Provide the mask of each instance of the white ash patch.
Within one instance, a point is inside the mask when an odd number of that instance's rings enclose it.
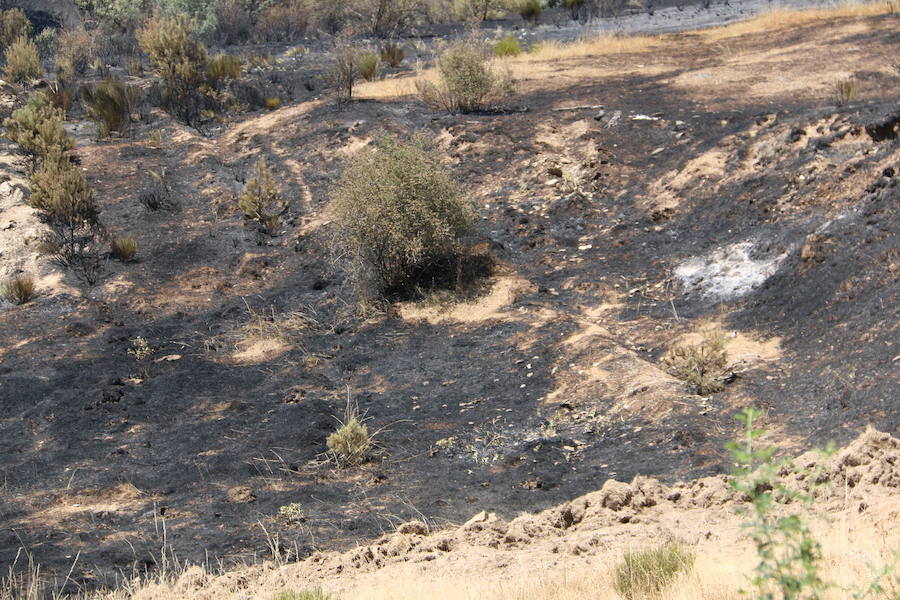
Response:
[[[674,274],[688,293],[698,293],[707,298],[718,300],[727,300],[741,297],[755,290],[777,271],[790,252],[790,248],[779,254],[764,255],[753,259],[756,246],[753,241],[742,241],[715,250],[704,256],[689,258],[675,268]]]

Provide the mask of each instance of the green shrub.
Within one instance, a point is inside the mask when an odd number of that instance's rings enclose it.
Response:
[[[389,65],[390,67],[395,68],[400,65],[405,57],[405,53],[402,46],[398,43],[392,42],[387,42],[380,49],[379,53],[381,61]]]
[[[287,590],[280,593],[272,599],[274,600],[334,600],[332,595],[326,593],[317,587],[316,589],[299,591]]]
[[[243,191],[238,199],[239,207],[244,213],[246,217],[262,225],[268,235],[275,235],[281,219],[287,210],[287,205],[281,199],[275,184],[270,170],[267,166],[264,157],[257,162],[256,172],[246,183]]]
[[[130,130],[132,121],[131,116],[136,110],[140,99],[140,89],[117,80],[108,79],[93,87],[84,86],[81,90],[82,103],[89,117],[98,125],[100,137],[106,137],[114,132],[124,135]]]
[[[23,10],[18,8],[14,8],[6,11],[1,11],[0,18],[0,44],[4,49],[10,46],[17,40],[22,37],[30,37],[33,32],[32,24]]]
[[[543,8],[541,0],[522,0],[518,6],[518,11],[521,17],[533,26],[539,21]]]
[[[273,97],[268,97],[264,99],[266,109],[271,111],[276,110],[281,107],[282,103],[281,97],[275,96]]]
[[[2,296],[17,304],[24,304],[34,297],[35,293],[35,286],[33,278],[27,275],[19,275],[5,282],[0,290]]]
[[[620,594],[629,600],[650,595],[656,596],[668,586],[678,574],[692,569],[695,556],[676,543],[668,543],[658,547],[635,552],[627,552],[615,570],[615,587]]]
[[[499,57],[506,57],[521,55],[522,49],[520,42],[512,33],[508,33],[495,44],[493,50],[495,55]]]
[[[134,258],[139,248],[139,244],[134,237],[127,236],[114,238],[110,241],[110,254],[115,258],[123,262],[131,262]]]
[[[80,168],[69,159],[68,155],[56,149],[46,156],[31,176],[31,194],[28,204],[42,212],[49,223],[72,230],[97,226],[99,211],[91,191]]]
[[[472,40],[454,42],[441,53],[436,61],[439,80],[437,84],[426,81],[418,81],[417,86],[420,97],[429,105],[442,108],[452,113],[458,112],[467,113],[486,109],[498,102],[512,91],[512,81],[508,72],[495,69],[487,60],[484,46]]]
[[[239,79],[242,71],[242,62],[239,57],[229,54],[221,53],[209,60],[207,67],[207,77],[214,86],[223,81]]]
[[[360,53],[359,59],[359,72],[361,77],[367,81],[373,81],[378,77],[380,70],[380,60],[378,55],[374,52],[367,52]]]
[[[18,83],[25,83],[31,80],[40,78],[43,74],[43,68],[37,47],[28,37],[22,36],[6,48],[4,55],[6,63],[4,70],[5,77],[9,80]]]
[[[448,272],[454,272],[462,250],[461,237],[471,229],[475,214],[472,205],[461,196],[432,143],[422,134],[415,135],[406,143],[394,136],[382,133],[377,135],[374,148],[362,151],[352,158],[331,192],[330,212],[340,228],[339,243],[341,249],[354,258],[349,275],[361,293],[371,291],[383,297],[411,297],[421,288],[445,282]]]
[[[55,150],[62,152],[69,150],[73,147],[73,141],[66,133],[63,126],[63,113],[61,109],[54,107],[48,95],[40,92],[31,96],[27,104],[13,113],[11,117],[4,120],[3,124],[6,135],[10,140],[19,145],[22,150],[37,161]]]
[[[73,81],[78,75],[82,75],[90,65],[94,55],[94,38],[91,33],[81,29],[63,30],[59,36],[56,63],[57,73],[60,80],[67,81]]]
[[[674,346],[663,360],[671,374],[692,386],[699,395],[708,395],[722,390],[724,386],[722,380],[723,372],[727,364],[726,339],[724,332],[718,329],[711,329],[703,333],[703,339],[699,344]]]
[[[192,123],[203,110],[208,58],[205,46],[194,37],[194,23],[183,15],[170,18],[153,16],[137,34],[140,47],[148,56],[151,64],[157,71],[163,83],[163,101],[168,110],[187,123]]]

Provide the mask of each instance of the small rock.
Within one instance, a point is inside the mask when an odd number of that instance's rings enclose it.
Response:
[[[249,486],[235,486],[226,491],[226,501],[233,503],[247,503],[255,501],[256,497],[252,490]]]
[[[628,505],[631,500],[633,493],[631,486],[626,483],[613,480],[609,480],[604,483],[601,489],[602,498],[601,505],[614,511],[618,511],[623,507]]]
[[[600,121],[606,116],[606,111],[604,110],[600,110],[594,117],[595,120]]]

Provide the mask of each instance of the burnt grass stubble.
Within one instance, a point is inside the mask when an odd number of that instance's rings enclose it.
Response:
[[[889,432],[898,431],[896,347],[898,299],[897,273],[889,274],[872,260],[898,245],[900,188],[881,172],[867,173],[871,184],[845,201],[851,215],[833,225],[826,255],[804,266],[796,249],[760,290],[725,305],[680,292],[669,303],[626,295],[608,327],[633,351],[655,363],[667,348],[653,327],[680,319],[700,319],[726,310],[732,328],[751,328],[782,337],[785,356],[774,369],[744,373],[719,394],[691,410],[677,411],[663,423],[630,417],[590,432],[564,420],[551,433],[542,427],[551,411],[539,402],[557,386],[549,367],[564,351],[559,342],[583,327],[579,307],[597,304],[602,289],[646,286],[667,278],[676,257],[694,256],[763,230],[777,251],[795,242],[828,218],[830,206],[815,205],[789,214],[772,210],[789,187],[791,174],[823,153],[840,166],[842,156],[824,139],[791,153],[790,161],[712,194],[697,185],[692,202],[661,222],[636,205],[653,181],[730,135],[738,135],[772,114],[779,123],[805,128],[836,110],[800,100],[776,106],[739,103],[735,109],[705,110],[652,77],[621,77],[603,81],[603,103],[626,113],[663,113],[663,123],[623,121],[618,127],[594,126],[587,134],[597,150],[596,194],[583,200],[541,190],[548,175],[528,165],[539,148],[530,136],[548,118],[565,125],[591,115],[549,112],[561,97],[590,104],[598,92],[594,83],[519,97],[524,113],[445,117],[411,103],[401,120],[391,108],[365,101],[343,109],[321,106],[306,122],[316,127],[307,137],[342,142],[341,121],[361,119],[361,136],[383,123],[451,131],[450,155],[466,190],[514,172],[534,181],[535,198],[512,204],[502,192],[478,201],[491,204],[477,236],[491,242],[495,258],[535,285],[511,309],[550,309],[556,316],[534,327],[526,319],[438,325],[405,322],[389,313],[361,321],[342,310],[347,294],[327,262],[329,237],[314,231],[272,259],[273,284],[262,278],[251,302],[260,309],[288,310],[315,305],[319,326],[303,334],[292,350],[268,363],[247,365],[222,360],[223,349],[204,350],[204,342],[243,323],[248,316],[243,298],[220,293],[211,307],[159,316],[126,301],[81,299],[64,318],[3,319],[4,339],[26,340],[4,354],[0,372],[4,414],[0,421],[3,491],[0,563],[9,564],[23,544],[52,571],[65,572],[75,552],[81,552],[75,578],[90,585],[109,583],[118,569],[152,568],[162,542],[158,521],[166,519],[167,543],[183,560],[203,561],[205,555],[238,562],[268,555],[259,519],[279,534],[286,550],[342,548],[422,515],[435,525],[463,521],[483,507],[507,515],[542,509],[597,488],[610,476],[625,481],[640,473],[669,481],[727,471],[723,442],[733,436],[734,397],[750,397],[790,434],[813,445],[825,439],[847,442],[867,423]],[[375,429],[382,451],[361,468],[341,471],[318,463],[349,391]],[[127,481],[142,492],[127,508],[74,516],[48,511]],[[881,100],[840,110],[859,129],[889,118],[897,100],[887,90]],[[126,351],[140,334],[157,350],[137,382],[138,367]],[[160,273],[203,259],[202,241],[167,254],[182,262],[156,265]],[[308,518],[300,525],[270,522],[281,505],[300,501]],[[890,136],[872,142],[873,161],[899,143]],[[309,178],[320,209],[329,177]],[[688,123],[688,134],[674,144],[670,125],[677,119]],[[528,213],[528,202],[551,202],[547,218]],[[463,140],[479,140],[487,151],[453,152]],[[601,411],[615,401],[600,389],[590,400]],[[561,247],[585,260],[548,262]],[[339,163],[332,159],[309,170],[335,174]],[[578,239],[595,234],[592,250],[577,252]],[[436,448],[435,441],[457,436],[450,449]],[[533,376],[525,377],[524,362],[534,363]]]

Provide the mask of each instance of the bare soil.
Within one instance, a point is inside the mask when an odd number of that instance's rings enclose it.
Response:
[[[451,116],[430,111],[413,98],[356,102],[345,108],[318,98],[240,120],[207,138],[154,111],[134,138],[97,141],[80,135],[77,152],[112,231],[135,236],[141,244],[137,264],[106,263],[106,278],[92,288],[34,255],[40,224],[24,205],[22,163],[4,162],[10,181],[0,185],[0,278],[24,269],[38,277],[40,296],[25,305],[0,304],[0,564],[8,564],[24,546],[49,570],[66,573],[78,553],[73,577],[91,586],[111,582],[118,571],[151,566],[165,543],[187,560],[241,562],[270,554],[267,538],[276,533],[284,552],[344,549],[418,519],[433,528],[465,522],[482,509],[509,520],[598,490],[608,479],[657,478],[662,484],[725,473],[731,468],[722,444],[737,432],[731,415],[750,403],[768,410],[765,424],[785,452],[795,453],[831,440],[845,445],[871,425],[892,435],[899,431],[900,161],[896,17],[838,19],[720,41],[695,32],[669,36],[641,53],[561,58],[551,76],[523,79],[507,113]],[[462,305],[435,301],[360,316],[335,264],[326,194],[347,156],[365,146],[379,127],[402,133],[427,128],[441,141],[452,170],[482,215],[474,241],[488,244],[499,266],[485,294]],[[729,382],[722,393],[700,398],[663,369],[665,351],[714,320],[731,336]],[[290,203],[290,217],[275,237],[266,236],[244,220],[233,198],[256,159],[265,155]],[[381,451],[360,469],[337,470],[322,458],[326,441],[350,394],[366,414]],[[148,212],[137,198],[149,181],[146,170],[166,168],[172,179],[178,210]],[[850,74],[860,80],[861,97],[838,107],[829,92],[836,77]],[[303,523],[279,520],[278,508],[297,501],[304,507]],[[140,335],[154,351],[145,361],[127,353]],[[161,131],[162,147],[149,143],[149,132]],[[601,103],[598,109],[557,110]]]

